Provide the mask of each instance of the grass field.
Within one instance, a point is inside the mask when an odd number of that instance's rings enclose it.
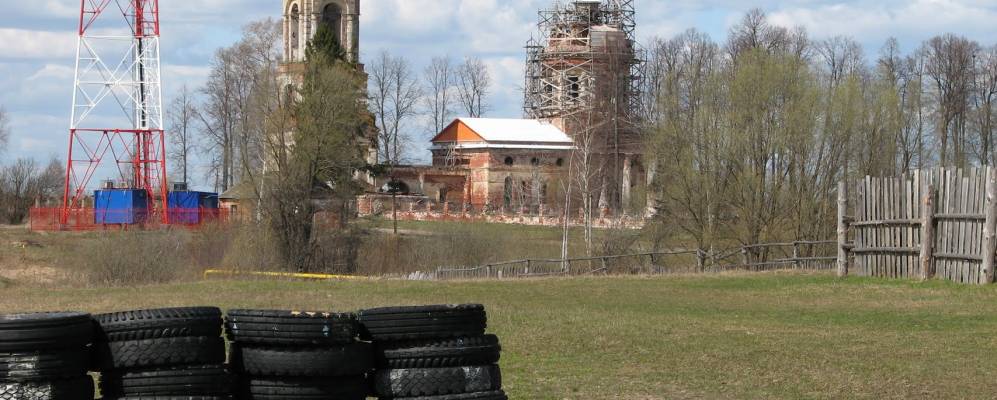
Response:
[[[502,365],[512,399],[770,399],[911,399],[982,399],[995,397],[997,382],[990,373],[997,370],[997,287],[963,287],[940,282],[916,283],[856,279],[838,280],[827,275],[772,274],[753,275],[685,276],[654,278],[596,278],[523,281],[447,283],[390,281],[350,283],[227,281],[117,289],[73,289],[44,291],[16,285],[0,290],[0,312],[71,309],[95,312],[150,307],[213,304],[224,308],[245,307],[346,310],[380,305],[479,302],[489,306],[490,330],[501,336],[505,350]]]

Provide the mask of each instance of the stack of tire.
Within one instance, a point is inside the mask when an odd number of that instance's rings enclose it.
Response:
[[[375,394],[382,400],[508,400],[502,389],[500,368],[498,364],[501,349],[497,336],[485,334],[487,319],[484,305],[440,305],[435,306],[378,308],[362,311],[358,316],[367,336],[375,342],[378,368],[373,381]]]
[[[190,307],[118,312],[94,316],[98,326],[97,349],[97,363],[101,373],[101,391],[104,399],[131,400],[154,398],[158,400],[220,400],[231,399],[234,379],[225,365],[226,349],[222,333],[222,314],[220,309],[213,307]]]
[[[93,337],[93,326],[90,314],[78,313],[38,313],[0,316],[0,400],[94,400],[94,381],[87,373],[90,362],[90,344]]]
[[[364,400],[369,392],[368,375],[374,370],[373,345],[359,341],[359,328],[355,314],[345,314],[260,310],[230,310],[226,319],[227,335],[232,342],[231,362],[241,378],[239,392],[244,400]]]

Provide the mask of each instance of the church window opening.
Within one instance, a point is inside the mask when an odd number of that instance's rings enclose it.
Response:
[[[511,177],[507,177],[504,182],[504,193],[503,202],[505,209],[511,208],[513,197],[513,181]]]
[[[293,4],[290,11],[289,36],[291,55],[292,59],[296,59],[298,57],[300,46],[300,28],[301,16],[300,9],[298,4]]]
[[[322,23],[328,25],[330,29],[334,32],[336,38],[342,45],[342,12],[339,6],[335,4],[328,4],[323,10],[321,17]]]
[[[578,99],[580,96],[581,87],[580,82],[580,78],[576,76],[568,77],[569,88],[568,95],[573,99]]]

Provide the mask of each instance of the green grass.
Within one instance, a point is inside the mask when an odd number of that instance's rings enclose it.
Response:
[[[958,286],[941,282],[918,283],[859,279],[839,280],[826,275],[762,274],[758,275],[682,276],[659,278],[600,278],[448,283],[391,281],[318,283],[314,282],[232,281],[114,289],[72,289],[44,291],[16,286],[0,290],[0,312],[64,309],[77,309],[95,312],[150,307],[214,304],[225,308],[246,307],[341,310],[387,305],[480,302],[489,306],[490,330],[500,335],[505,349],[502,366],[512,399],[797,399],[954,399],[993,398],[997,384],[989,372],[997,370],[997,287]]]

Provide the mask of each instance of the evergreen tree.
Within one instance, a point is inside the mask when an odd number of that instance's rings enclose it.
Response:
[[[320,24],[313,38],[309,43],[306,53],[308,59],[314,58],[320,53],[326,60],[341,61],[347,61],[347,55],[335,33],[331,27],[327,24]]]

